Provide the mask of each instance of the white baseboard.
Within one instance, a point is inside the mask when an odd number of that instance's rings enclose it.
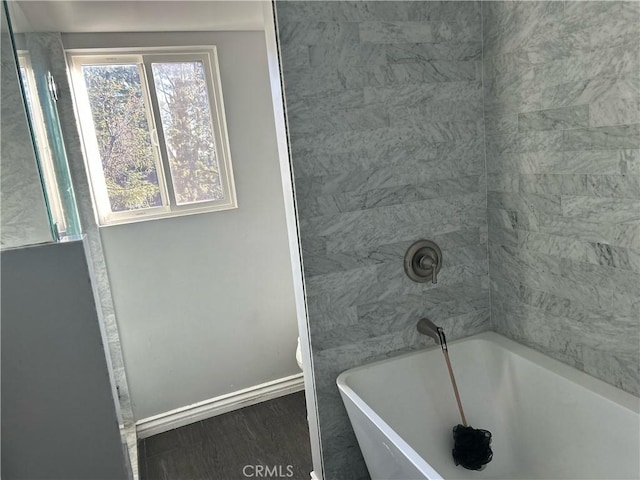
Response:
[[[140,420],[136,424],[137,438],[144,438],[161,433],[234,410],[299,391],[304,389],[303,373],[300,373],[213,398],[184,407]]]

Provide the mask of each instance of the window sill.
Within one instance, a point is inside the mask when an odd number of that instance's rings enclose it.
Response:
[[[210,213],[215,212],[219,212],[227,210],[234,210],[238,208],[237,202],[230,205],[229,204],[196,208],[190,208],[182,210],[177,210],[169,212],[165,212],[141,214],[124,218],[113,219],[108,221],[101,221],[98,225],[99,228],[105,228],[122,225],[131,224],[156,220],[169,219],[179,217]]]

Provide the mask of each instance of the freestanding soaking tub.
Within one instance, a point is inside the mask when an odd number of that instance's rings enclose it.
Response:
[[[494,458],[483,471],[469,471],[455,465],[452,459],[452,427],[461,422],[440,347],[409,354],[346,371],[337,378],[340,392],[372,478],[377,479],[636,479],[640,478],[640,399],[495,333],[483,333],[448,345],[468,423],[475,427],[492,431]]]

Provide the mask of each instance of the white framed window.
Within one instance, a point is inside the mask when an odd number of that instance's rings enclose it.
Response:
[[[216,52],[215,47],[186,47],[178,49],[165,49],[68,51],[75,100],[96,211],[100,225],[110,225],[175,216],[236,208],[237,204]]]

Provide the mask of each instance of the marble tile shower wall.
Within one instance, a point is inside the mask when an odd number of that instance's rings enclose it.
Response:
[[[0,86],[1,97],[0,102],[0,171],[0,203],[1,207],[0,224],[0,248],[10,248],[52,241],[52,234],[47,213],[47,209],[31,139],[18,79],[16,65],[11,40],[3,25],[0,37]]]
[[[483,2],[484,40],[484,71],[492,321],[494,329],[628,391],[640,395],[640,91],[640,2],[566,2]]]
[[[481,10],[478,2],[386,2],[278,1],[276,8],[304,269],[326,479],[368,477],[335,383],[336,376],[345,369],[430,343],[416,333],[415,325],[420,316],[428,316],[443,326],[451,339],[489,329],[489,299],[483,109],[481,74]],[[437,285],[413,283],[403,272],[403,256],[407,247],[420,237],[435,240],[443,249],[444,263]]]

